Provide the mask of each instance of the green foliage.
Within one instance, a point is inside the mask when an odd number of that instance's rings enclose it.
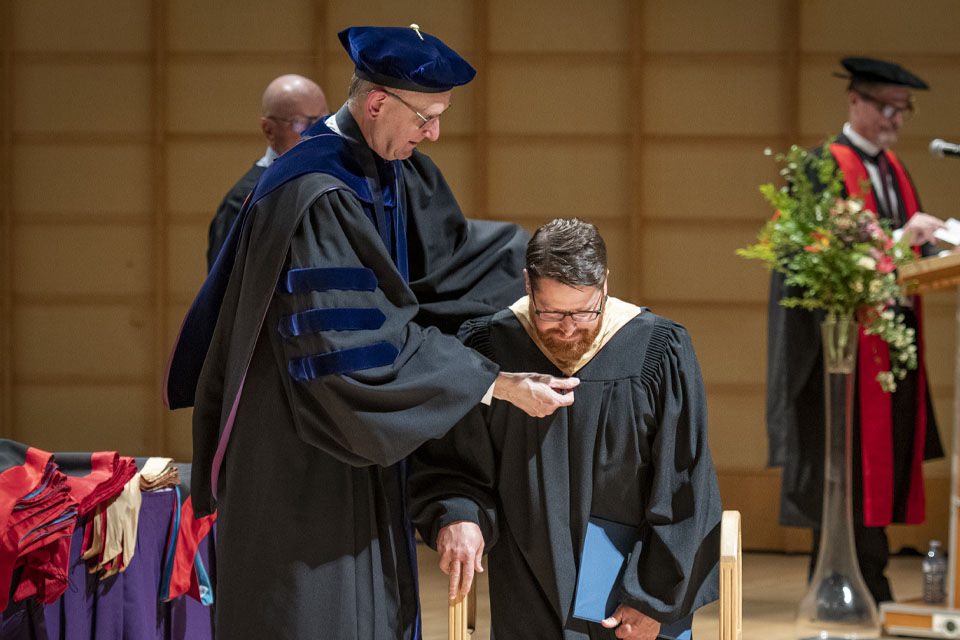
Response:
[[[810,152],[795,145],[775,158],[784,166],[779,173],[786,178],[784,186],[778,188],[772,184],[760,185],[760,191],[776,212],[761,228],[756,244],[735,251],[741,257],[762,260],[768,267],[784,274],[786,284],[799,288],[800,295],[780,300],[785,307],[825,310],[829,318],[857,316],[867,333],[878,335],[890,346],[891,371],[882,373],[877,377],[885,391],[895,389],[896,382],[917,366],[914,330],[906,328],[902,317],[888,308],[904,295],[896,280],[895,268],[915,258],[906,241],[893,242],[888,222],[877,217],[874,212],[864,209],[862,200],[843,197],[844,189],[843,176],[829,150],[829,140],[819,152]]]

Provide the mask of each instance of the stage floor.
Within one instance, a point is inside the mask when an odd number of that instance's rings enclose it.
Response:
[[[796,606],[804,592],[808,559],[807,555],[790,555],[767,553],[746,553],[743,557],[743,640],[794,640],[793,621]],[[436,553],[423,545],[418,545],[424,627],[424,640],[447,640],[446,576],[438,569]],[[888,572],[895,598],[899,601],[919,598],[921,593],[921,557],[898,556],[891,558]],[[718,604],[714,603],[698,611],[694,616],[693,637],[699,640],[712,640],[718,637]],[[489,613],[485,576],[482,576],[478,596],[478,628],[473,640],[489,640]]]

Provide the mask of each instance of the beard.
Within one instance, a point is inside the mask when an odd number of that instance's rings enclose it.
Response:
[[[553,329],[542,331],[534,324],[535,330],[540,340],[548,350],[554,359],[564,364],[576,362],[590,349],[599,333],[602,325],[603,314],[602,312],[592,327],[575,329],[572,339],[562,339],[563,333],[558,329]],[[536,317],[531,307],[531,317]]]
[[[877,135],[877,146],[884,150],[888,149],[896,143],[898,137],[898,133],[895,129],[891,131],[880,131]]]

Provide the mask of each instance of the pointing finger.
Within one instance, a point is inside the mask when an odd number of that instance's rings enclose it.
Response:
[[[450,573],[448,596],[451,601],[456,599],[460,588],[461,578],[461,566],[459,561],[453,561]]]

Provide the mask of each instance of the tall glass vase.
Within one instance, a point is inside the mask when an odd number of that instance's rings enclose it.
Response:
[[[854,377],[858,340],[858,324],[854,318],[830,318],[821,324],[824,362],[825,404],[826,409],[824,487],[819,556],[806,593],[800,604],[796,621],[797,637],[801,639],[831,640],[835,639],[856,640],[879,638],[879,620],[877,608],[859,570],[853,534],[851,488],[851,456]]]

